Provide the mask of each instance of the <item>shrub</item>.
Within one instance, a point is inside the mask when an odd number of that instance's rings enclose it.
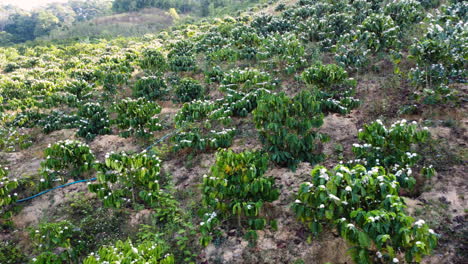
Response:
[[[41,179],[39,187],[43,189],[51,187],[53,182],[57,180],[61,180],[61,182],[66,182],[70,177],[75,178],[92,169],[94,164],[95,158],[88,145],[85,144],[79,141],[71,140],[67,140],[63,141],[59,141],[52,145],[49,145],[44,151],[44,155],[46,158],[41,164],[41,171],[43,178]]]
[[[146,70],[152,72],[163,72],[165,71],[167,67],[167,63],[165,58],[163,54],[154,48],[147,48],[143,50],[142,55],[139,61],[139,66],[144,70]]]
[[[86,139],[87,140],[92,140],[98,135],[102,135],[109,134],[111,131],[110,127],[109,116],[106,109],[98,103],[86,103],[80,108],[77,115],[81,118],[80,123],[81,123],[78,130],[77,135]]]
[[[398,257],[404,253],[407,263],[420,262],[423,256],[430,254],[437,243],[437,236],[427,225],[423,220],[414,221],[412,217],[406,215],[404,211],[404,200],[398,195],[399,187],[396,176],[388,173],[381,167],[375,167],[369,170],[360,165],[350,168],[340,165],[329,171],[322,166],[315,167],[312,171],[312,182],[306,182],[300,186],[297,198],[292,207],[299,220],[307,225],[315,236],[321,233],[324,227],[336,228],[342,237],[353,246],[350,250],[352,258],[356,263],[399,262]]]
[[[173,141],[177,143],[174,147],[176,151],[187,148],[197,151],[204,151],[210,149],[226,148],[232,145],[232,141],[235,134],[235,129],[223,129],[219,131],[213,130],[204,133],[198,129],[191,128],[188,132],[181,132],[177,134],[173,137]]]
[[[415,0],[402,0],[398,1],[394,1],[389,3],[385,5],[384,9],[384,13],[392,18],[396,25],[398,25],[403,28],[408,26],[413,23],[421,21],[424,17],[424,11],[422,6],[420,2]]]
[[[39,126],[40,126],[44,127],[42,128],[43,132],[47,134],[54,131],[64,129],[75,128],[79,126],[79,118],[77,115],[71,114],[67,114],[61,111],[54,110],[47,115],[39,121]]]
[[[196,99],[198,99],[202,97],[203,93],[203,88],[201,84],[197,80],[190,78],[185,78],[181,80],[180,80],[176,87],[175,93],[177,97],[177,99],[181,102],[190,102]]]
[[[116,119],[111,122],[116,124],[119,128],[125,130],[120,133],[120,136],[127,137],[134,134],[140,136],[148,136],[150,132],[156,131],[160,129],[159,119],[154,116],[160,113],[161,107],[157,103],[149,101],[143,98],[133,99],[127,98],[116,103],[113,108],[117,115]]]
[[[414,152],[414,147],[424,143],[429,139],[430,135],[427,128],[419,130],[416,122],[410,123],[403,119],[394,123],[388,128],[379,120],[364,126],[358,134],[358,138],[364,144],[353,144],[352,150],[355,154],[356,160],[350,162],[363,164],[368,168],[376,166],[382,166],[390,172],[395,173],[397,179],[401,187],[406,188],[412,188],[416,182],[412,175],[413,168],[421,167],[421,155]],[[432,166],[422,166],[421,172],[428,177],[432,176],[435,172]]]
[[[382,51],[387,49],[396,47],[399,43],[399,27],[395,23],[390,16],[379,14],[372,14],[367,17],[359,27],[360,32],[359,37],[360,41],[369,49],[375,53]]]
[[[88,99],[91,95],[91,91],[93,90],[93,86],[84,80],[75,80],[66,84],[64,88],[65,90],[66,91],[75,96],[78,101],[85,100],[83,99]]]
[[[125,241],[117,241],[114,245],[101,247],[98,252],[89,256],[84,260],[84,264],[128,263],[141,263],[164,264],[174,264],[175,262],[173,255],[166,253],[166,248],[162,245],[156,244],[152,241],[146,241],[139,244],[135,245],[129,240]]]
[[[146,76],[148,77],[143,77],[137,80],[133,88],[133,96],[138,97],[144,97],[149,100],[157,99],[163,95],[167,89],[166,81],[165,83],[164,79],[158,76]]]
[[[242,69],[233,69],[225,73],[221,82],[220,90],[225,91],[229,89],[238,91],[247,92],[261,88],[269,89],[273,89],[275,85],[273,82],[272,77],[268,73],[251,68]]]
[[[322,112],[336,112],[344,114],[349,113],[352,109],[357,107],[360,103],[359,99],[354,98],[355,93],[356,81],[349,78],[347,73],[344,69],[337,65],[333,64],[323,65],[320,61],[313,66],[305,70],[302,74],[302,78],[304,82],[310,85],[316,85],[319,89],[315,91],[317,98],[321,103]]]
[[[324,135],[317,132],[314,128],[319,128],[323,123],[323,115],[320,109],[320,103],[316,101],[311,93],[307,91],[302,91],[292,99],[283,93],[278,95],[268,94],[260,99],[257,107],[254,111],[254,120],[265,150],[270,153],[271,159],[276,163],[294,169],[300,161],[310,162],[314,163],[322,160],[323,155],[318,153],[319,147],[319,141],[327,139]]]
[[[16,193],[12,193],[17,187],[18,189],[19,184],[17,179],[10,179],[8,176],[8,169],[9,168],[5,167],[4,168],[0,167],[0,208],[4,209],[3,208],[15,202],[16,202],[18,194]]]
[[[55,263],[57,264],[65,262],[73,262],[78,260],[77,252],[73,249],[81,242],[74,239],[78,234],[76,227],[67,220],[55,223],[41,223],[37,229],[30,229],[30,236],[36,247],[36,251],[41,254],[35,257],[34,263],[44,264]]]
[[[160,183],[160,175],[161,161],[158,157],[144,153],[130,155],[124,152],[120,153],[110,153],[106,154],[105,163],[97,163],[96,168],[98,172],[97,177],[97,182],[88,184],[89,190],[97,194],[98,198],[103,201],[104,206],[108,207],[119,208],[131,204],[135,205],[141,204],[147,207],[156,209],[159,220],[165,222],[171,221],[178,213],[177,203],[171,195],[161,188]]]
[[[270,203],[278,199],[279,195],[279,190],[275,187],[275,183],[273,177],[265,177],[264,174],[268,167],[268,156],[259,152],[252,152],[246,151],[238,154],[230,150],[220,150],[216,156],[216,163],[211,169],[211,176],[204,176],[203,183],[203,204],[206,206],[209,213],[205,214],[203,220],[200,224],[200,228],[202,233],[201,244],[207,246],[211,240],[216,226],[220,223],[233,218],[237,219],[238,228],[242,228],[246,225],[249,230],[246,234],[250,239],[256,239],[256,230],[262,230],[268,223],[268,211],[264,210],[265,203]],[[276,222],[270,219],[269,224],[275,226]]]

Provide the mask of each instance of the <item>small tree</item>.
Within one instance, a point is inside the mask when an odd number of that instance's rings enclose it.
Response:
[[[271,154],[271,158],[274,162],[283,166],[287,166],[294,170],[299,162],[303,161],[315,163],[323,159],[323,154],[319,154],[319,142],[328,138],[314,129],[322,126],[323,122],[323,115],[320,108],[320,103],[316,101],[313,95],[307,91],[302,91],[292,99],[283,93],[278,95],[272,94],[267,94],[259,100],[257,108],[254,112],[254,121],[259,132],[261,141],[264,145],[264,149]]]
[[[114,105],[114,109],[117,113],[117,118],[111,122],[115,123],[119,128],[125,130],[120,133],[124,138],[134,134],[140,136],[148,136],[150,132],[159,130],[161,127],[159,120],[155,115],[160,113],[161,107],[157,103],[149,101],[143,98],[134,99],[128,98],[120,101]]]
[[[316,90],[317,99],[320,100],[322,111],[327,112],[336,112],[344,114],[349,113],[351,110],[359,105],[359,99],[354,98],[355,93],[356,81],[349,78],[347,72],[341,67],[335,64],[323,65],[320,61],[311,67],[305,70],[302,74],[302,78],[306,84],[315,86]]]
[[[138,97],[144,97],[149,100],[152,100],[157,99],[165,93],[167,89],[167,87],[166,83],[163,78],[162,78],[158,76],[147,76],[137,80],[134,86],[133,92],[133,96]]]
[[[274,178],[270,177],[265,177],[264,174],[268,167],[268,156],[260,152],[252,152],[246,151],[238,154],[230,150],[220,150],[216,156],[216,163],[211,169],[211,176],[204,176],[203,183],[203,202],[209,212],[204,215],[204,221],[199,224],[202,232],[201,244],[205,246],[211,241],[213,233],[217,224],[225,220],[236,218],[238,227],[241,228],[247,226],[249,230],[246,234],[248,238],[253,239],[257,238],[255,230],[262,230],[268,224],[266,213],[263,209],[265,203],[270,203],[278,199],[279,195],[279,191],[275,186]],[[273,220],[269,222],[274,227],[277,223]]]
[[[202,97],[203,93],[203,88],[201,84],[197,80],[190,78],[185,78],[181,80],[180,80],[176,87],[176,89],[175,93],[177,97],[180,102],[190,102],[196,99],[198,99]]]
[[[419,167],[422,174],[431,177],[436,171],[430,166],[424,166],[421,163],[422,156],[415,152],[414,147],[427,141],[431,137],[427,129],[419,129],[416,122],[409,123],[404,119],[394,123],[388,128],[379,120],[372,123],[364,125],[364,129],[359,130],[358,137],[362,144],[353,144],[352,150],[356,156],[355,160],[350,162],[363,164],[368,168],[376,166],[383,166],[390,172],[395,173],[399,183],[404,188],[412,188],[416,181],[413,176],[412,170]]]
[[[167,63],[165,58],[163,54],[154,48],[147,48],[142,51],[141,57],[139,61],[139,66],[144,70],[146,70],[150,72],[164,72],[167,68]]]
[[[92,140],[98,135],[103,135],[111,133],[109,117],[107,110],[102,106],[98,103],[87,103],[80,108],[77,115],[81,118],[79,128],[77,135],[86,139],[87,140]]]
[[[106,207],[119,208],[131,204],[141,204],[147,207],[156,208],[156,213],[160,221],[165,222],[173,220],[178,213],[178,205],[170,193],[161,188],[160,177],[161,160],[158,157],[144,153],[129,155],[124,152],[120,153],[110,153],[106,154],[105,163],[97,163],[96,168],[98,172],[97,177],[97,182],[89,184],[89,190],[97,194],[98,198],[101,199]]]
[[[76,140],[67,140],[63,141],[59,141],[52,145],[49,145],[44,151],[44,155],[47,158],[41,164],[41,172],[43,177],[40,181],[40,188],[43,189],[51,187],[53,182],[58,178],[59,178],[61,182],[66,182],[70,177],[75,178],[92,169],[94,164],[95,158],[88,145]]]
[[[407,263],[420,262],[423,255],[429,255],[437,243],[437,236],[423,220],[415,221],[403,211],[405,207],[403,198],[398,195],[399,186],[395,175],[386,173],[385,169],[381,167],[375,167],[369,170],[360,165],[350,168],[340,165],[329,171],[322,166],[315,167],[311,173],[313,182],[306,182],[300,186],[297,198],[292,207],[299,220],[308,225],[314,235],[321,233],[324,227],[336,228],[341,235],[345,239],[353,246],[350,250],[353,260],[357,263],[399,263],[398,256],[404,253]]]
[[[152,241],[145,241],[139,244],[134,245],[130,240],[124,241],[118,241],[113,245],[101,247],[97,253],[89,256],[84,260],[83,264],[96,264],[119,263],[140,263],[163,264],[175,264],[174,255],[166,253],[167,247],[160,244],[156,244]]]

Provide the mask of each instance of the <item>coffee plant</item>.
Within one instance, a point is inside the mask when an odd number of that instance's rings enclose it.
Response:
[[[259,100],[257,108],[254,111],[254,121],[264,148],[269,153],[272,160],[279,165],[286,166],[294,170],[299,162],[303,161],[308,162],[315,163],[323,159],[323,155],[319,153],[320,147],[320,141],[325,141],[327,137],[315,130],[323,125],[323,115],[320,108],[320,103],[316,101],[313,95],[307,91],[303,91],[291,98],[282,93],[278,95],[272,94],[265,95]]]
[[[39,224],[38,229],[30,229],[30,237],[36,247],[36,251],[40,254],[33,259],[33,263],[46,264],[54,263],[55,264],[77,261],[77,253],[74,249],[75,247],[79,248],[80,241],[73,239],[78,236],[78,230],[73,224],[66,220],[55,223],[45,223]]]
[[[163,54],[156,49],[154,48],[147,48],[142,51],[141,57],[139,61],[139,66],[144,70],[146,70],[150,72],[163,72],[165,71],[167,67],[167,63],[165,58]]]
[[[384,6],[384,13],[392,18],[394,22],[402,28],[405,28],[414,23],[420,22],[424,18],[423,7],[419,1],[413,0],[402,0],[398,1],[393,1]]]
[[[8,177],[8,168],[6,167],[0,167],[0,208],[4,209],[3,208],[15,202],[17,199],[18,194],[13,192],[17,187],[18,189],[19,184],[17,179],[12,179]]]
[[[71,140],[66,140],[64,141],[59,141],[52,145],[49,145],[44,151],[45,160],[41,164],[41,171],[42,177],[39,185],[40,189],[44,189],[52,187],[53,182],[56,181],[66,182],[70,178],[76,178],[91,170],[95,161],[95,157],[91,151],[89,146],[79,141]]]
[[[349,78],[347,72],[339,66],[334,64],[323,65],[322,63],[318,62],[313,66],[305,70],[302,74],[302,78],[306,84],[318,86],[318,88],[315,92],[318,100],[320,100],[321,104],[322,112],[336,112],[344,114],[349,113],[351,109],[356,108],[360,103],[359,99],[354,98],[355,93],[356,81]]]
[[[54,110],[48,114],[38,122],[38,125],[42,127],[43,132],[47,134],[57,130],[75,128],[79,127],[80,123],[80,117],[74,114],[68,114],[58,110]]]
[[[66,84],[64,88],[65,90],[66,91],[74,96],[78,102],[88,99],[91,97],[91,93],[93,89],[93,86],[88,83],[87,81],[83,80],[75,80]]]
[[[423,175],[430,177],[434,175],[435,171],[431,165],[424,166],[422,156],[415,152],[415,146],[420,146],[430,138],[430,134],[426,128],[420,130],[416,122],[409,123],[404,119],[394,123],[388,128],[379,120],[365,126],[358,132],[358,137],[362,144],[353,144],[352,150],[355,155],[356,159],[350,162],[353,163],[362,164],[369,168],[376,166],[382,166],[390,172],[395,174],[400,186],[404,188],[413,188],[416,181],[413,175],[414,168],[420,168]]]
[[[203,88],[199,81],[196,80],[191,78],[184,78],[177,83],[175,93],[178,100],[178,101],[183,102],[190,102],[196,99],[200,99],[203,95]]]
[[[196,61],[194,55],[194,49],[193,44],[187,41],[179,41],[173,45],[172,50],[168,54],[168,61],[169,67],[172,71],[177,72],[182,72],[191,71],[195,70],[196,66]]]
[[[172,195],[165,190],[161,188],[160,177],[161,160],[156,156],[145,153],[133,154],[131,155],[124,152],[119,153],[107,153],[105,159],[105,163],[96,163],[97,177],[97,182],[88,185],[90,191],[97,194],[98,198],[102,200],[104,206],[109,207],[118,208],[140,204],[150,208],[154,208],[158,210],[158,217],[161,222],[169,222],[174,219],[178,212],[178,206]]]
[[[176,143],[173,148],[177,151],[181,149],[190,149],[196,151],[205,151],[211,149],[226,148],[232,145],[233,138],[235,134],[235,129],[223,129],[219,131],[213,130],[204,133],[198,129],[194,128],[196,129],[191,129],[187,132],[181,132],[176,134],[172,139]]]
[[[358,28],[359,30],[359,40],[370,50],[375,53],[396,47],[399,43],[399,28],[390,16],[379,14],[372,14],[366,18]]]
[[[299,220],[307,225],[313,234],[317,235],[322,232],[324,228],[335,228],[343,238],[353,246],[350,250],[351,256],[356,263],[399,263],[399,257],[403,254],[407,263],[420,262],[423,256],[430,254],[437,244],[437,236],[423,220],[416,221],[404,212],[405,205],[403,199],[398,195],[399,184],[395,175],[387,173],[383,167],[374,167],[368,171],[362,164],[351,168],[339,165],[330,171],[322,166],[315,167],[311,173],[313,181],[304,183],[300,186],[296,200],[293,204],[292,208]]]
[[[143,97],[149,100],[154,100],[159,98],[167,92],[167,87],[166,83],[162,77],[156,76],[146,76],[137,80],[134,85],[133,90],[133,96],[137,97]]]
[[[84,264],[127,263],[140,263],[163,264],[174,264],[175,262],[173,255],[166,253],[167,249],[164,245],[156,244],[152,241],[146,241],[135,245],[129,240],[125,241],[117,241],[114,245],[101,247],[97,253],[93,253],[84,260]]]
[[[98,103],[86,103],[78,110],[78,115],[81,119],[77,135],[86,139],[87,140],[93,140],[97,135],[101,135],[110,134],[111,131],[110,126],[109,116],[106,109]]]
[[[144,136],[142,137],[148,136],[151,132],[159,130],[162,127],[159,123],[159,119],[155,116],[161,112],[161,107],[157,103],[149,101],[144,98],[135,99],[127,98],[118,102],[113,106],[113,110],[117,113],[116,119],[112,120],[112,123],[117,125],[121,130],[120,136],[127,137],[131,135]]]
[[[268,73],[260,71],[256,69],[247,68],[245,69],[234,69],[230,71],[225,73],[221,82],[220,90],[225,91],[229,89],[238,91],[247,92],[261,88],[267,89],[269,90],[274,88],[275,84],[271,77]]]
[[[264,174],[268,167],[269,158],[266,154],[259,152],[251,152],[247,151],[239,153],[235,153],[231,150],[220,150],[216,155],[216,164],[212,166],[210,176],[203,175],[203,203],[208,212],[204,215],[203,220],[200,224],[200,228],[202,235],[200,241],[203,246],[208,246],[216,229],[219,224],[230,219],[235,220],[239,229],[247,228],[246,236],[250,239],[256,240],[256,230],[263,230],[267,225],[276,226],[276,221],[268,217],[268,210],[264,209],[266,205],[278,199],[279,195],[279,190],[275,187],[275,183],[273,177],[265,177]]]

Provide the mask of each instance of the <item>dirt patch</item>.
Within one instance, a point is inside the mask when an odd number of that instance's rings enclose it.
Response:
[[[55,190],[34,199],[30,201],[24,203],[24,207],[18,214],[13,217],[13,221],[18,228],[23,229],[27,227],[36,225],[42,220],[47,219],[47,217],[53,214],[54,210],[64,203],[74,198],[69,194],[79,192],[87,192],[87,183],[78,183],[67,187]]]
[[[137,143],[134,139],[130,138],[123,138],[116,135],[102,135],[95,138],[89,145],[91,149],[98,159],[104,159],[105,154],[112,151],[116,152],[125,151],[137,151],[141,148],[135,143]]]

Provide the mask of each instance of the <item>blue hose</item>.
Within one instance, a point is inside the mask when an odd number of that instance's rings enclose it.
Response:
[[[86,179],[73,182],[58,186],[51,189],[46,190],[34,195],[33,196],[18,200],[15,202],[19,203],[27,201],[33,199],[49,192],[57,189],[66,187],[77,183],[86,182],[96,181],[96,178],[89,178],[91,179]],[[146,148],[145,151],[147,151],[149,150],[157,144],[169,137],[179,132],[182,129],[178,129],[178,130],[172,132],[164,136],[157,141]]]
[[[85,182],[96,181],[96,178],[92,178],[90,179],[86,179],[73,182],[58,186],[51,189],[46,190],[34,195],[33,196],[22,199],[15,201],[18,203],[24,202],[32,199],[47,193],[53,190],[65,187],[78,183]]]

